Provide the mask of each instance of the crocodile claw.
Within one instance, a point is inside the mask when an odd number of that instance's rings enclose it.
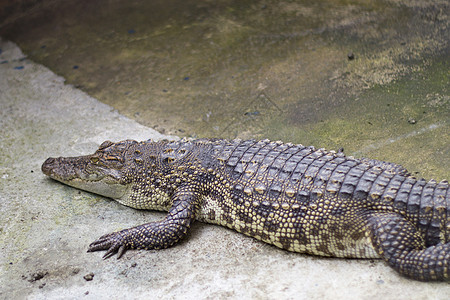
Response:
[[[115,232],[113,233],[104,235],[89,245],[88,252],[92,252],[96,251],[107,250],[103,258],[106,259],[112,256],[116,253],[118,254],[117,259],[119,259],[126,251],[129,248],[125,240],[126,238],[122,232]]]

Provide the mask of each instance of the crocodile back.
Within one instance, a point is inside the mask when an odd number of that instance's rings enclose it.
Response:
[[[329,256],[348,257],[377,257],[367,233],[367,215],[375,211],[399,213],[415,224],[422,224],[420,228],[424,233],[428,244],[436,244],[443,235],[448,239],[448,216],[448,183],[445,190],[441,188],[444,198],[426,190],[430,183],[412,178],[402,166],[375,160],[348,158],[342,153],[298,145],[268,141],[216,140],[208,143],[200,142],[204,148],[201,160],[203,167],[212,170],[215,184],[209,189],[202,204],[202,210],[198,217],[201,221],[223,225],[288,250]],[[435,207],[437,197],[442,205]],[[417,210],[425,212],[418,215]]]
[[[216,182],[204,197],[201,212],[197,218],[202,221],[226,226],[248,235],[288,250],[328,256],[349,257],[377,257],[369,239],[365,234],[367,224],[361,211],[368,209],[369,203],[363,198],[356,200],[352,198],[360,176],[372,165],[352,158],[347,158],[341,153],[297,145],[268,141],[238,140],[230,141],[218,140],[208,145],[207,158],[200,159],[212,170],[211,181]]]

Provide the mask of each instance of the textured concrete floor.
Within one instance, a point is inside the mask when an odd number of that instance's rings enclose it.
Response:
[[[47,69],[27,59],[13,43],[1,39],[0,44],[0,243],[2,254],[0,258],[0,299],[78,299],[82,298],[93,299],[105,298],[118,299],[222,299],[226,298],[289,299],[448,299],[450,287],[449,283],[424,283],[409,280],[399,276],[382,261],[327,259],[286,252],[221,227],[195,223],[188,238],[175,248],[159,251],[128,251],[122,259],[101,260],[102,253],[86,253],[87,245],[102,234],[162,218],[162,213],[133,210],[104,198],[76,190],[47,179],[40,171],[40,165],[48,156],[75,155],[92,152],[104,140],[165,138],[156,132],[120,115],[113,109],[71,86],[64,84],[64,80]],[[95,274],[91,282],[83,278],[90,273]]]

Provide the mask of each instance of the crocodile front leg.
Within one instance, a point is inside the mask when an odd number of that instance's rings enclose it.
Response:
[[[167,215],[162,221],[149,223],[102,236],[97,240],[89,245],[88,252],[107,250],[103,257],[107,258],[118,252],[118,259],[124,254],[127,249],[164,249],[172,246],[185,237],[191,225],[195,218],[195,214],[198,207],[197,202],[199,198],[197,192],[191,188],[184,188],[177,191],[173,197],[173,204]]]
[[[406,276],[414,279],[423,281],[438,280],[442,281],[450,279],[450,243],[440,243],[434,246],[426,247],[424,239],[413,225],[401,216],[396,214],[380,213],[380,215],[372,216],[370,220],[372,227],[372,242],[377,252],[395,269],[400,273]]]

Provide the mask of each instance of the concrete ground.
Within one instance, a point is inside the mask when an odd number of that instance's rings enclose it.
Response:
[[[450,287],[449,283],[424,283],[402,278],[382,261],[330,259],[286,252],[221,227],[197,223],[193,227],[189,237],[178,246],[162,251],[128,251],[122,259],[101,259],[102,253],[86,253],[87,245],[103,234],[162,218],[163,214],[149,211],[136,211],[104,198],[68,187],[48,179],[40,172],[41,163],[49,156],[85,154],[94,151],[99,143],[107,139],[115,141],[127,138],[142,140],[149,138],[173,138],[160,134],[121,115],[111,107],[101,103],[75,88],[64,83],[64,78],[57,76],[46,68],[27,59],[15,44],[1,39],[0,70],[0,152],[0,242],[2,253],[0,257],[0,299],[97,299],[101,298],[120,299],[222,299],[226,298],[283,299],[448,299]]]

